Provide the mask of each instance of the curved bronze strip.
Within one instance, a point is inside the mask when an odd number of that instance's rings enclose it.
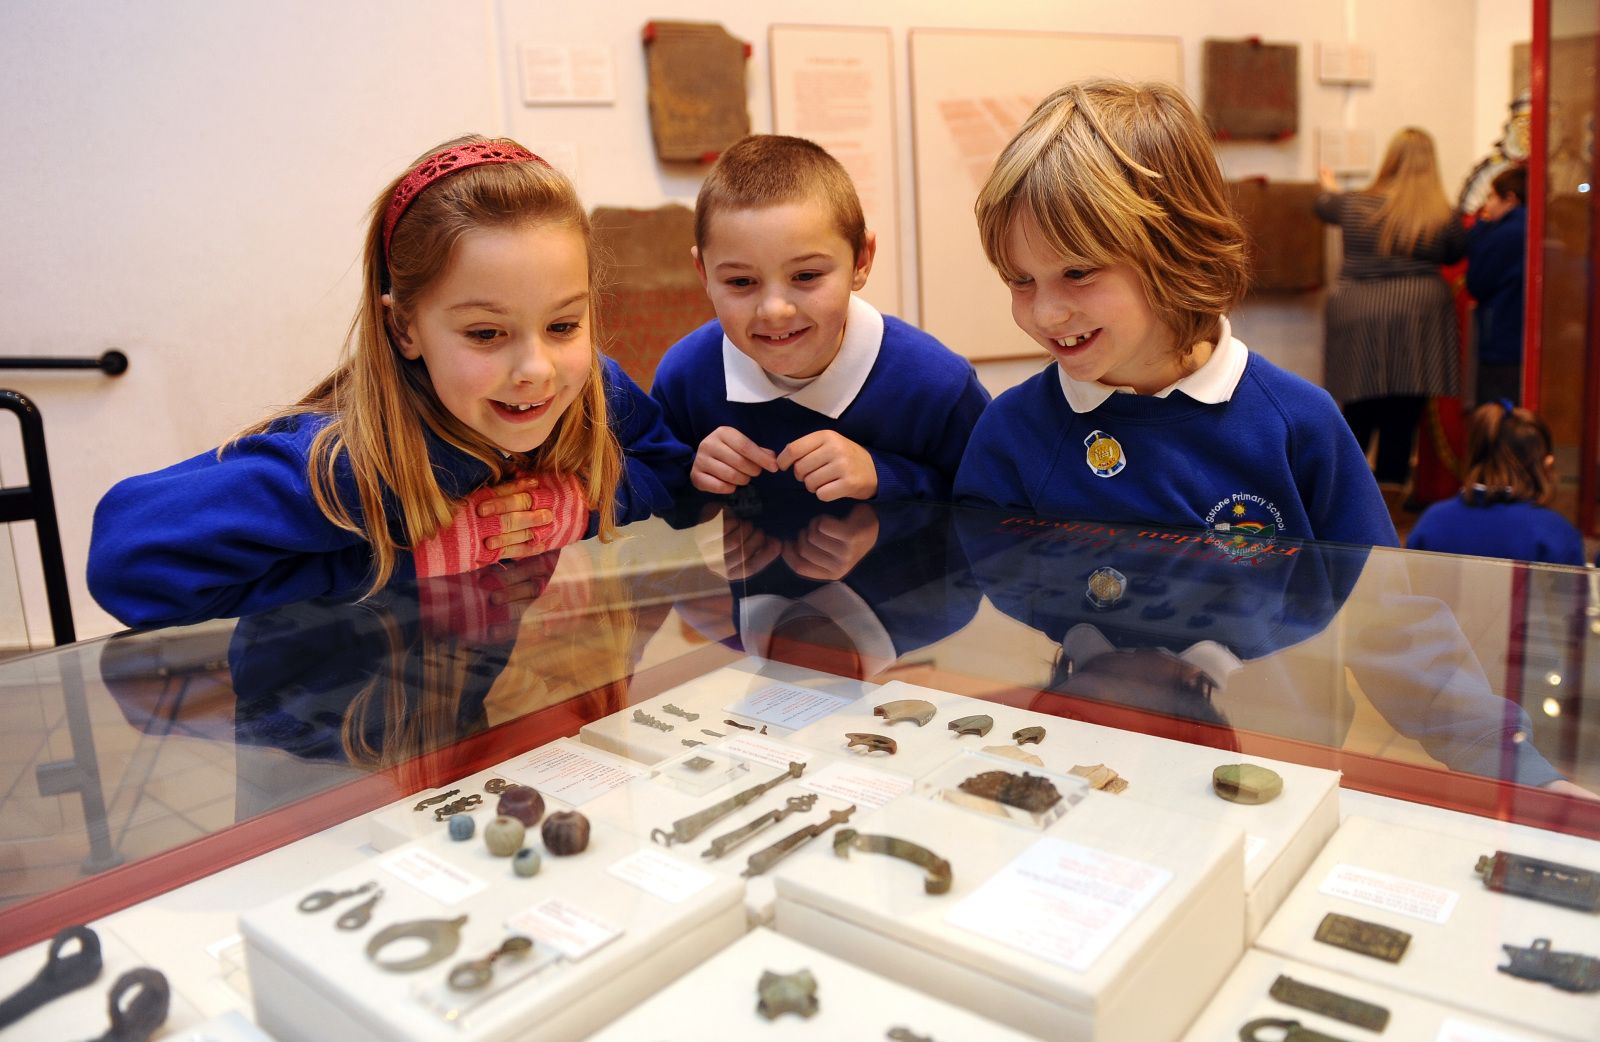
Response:
[[[908,861],[925,869],[924,889],[927,894],[942,894],[949,891],[953,877],[950,863],[926,848],[909,840],[880,834],[865,834],[853,829],[843,829],[835,835],[833,843],[835,855],[847,858],[850,847],[868,853],[882,854]]]

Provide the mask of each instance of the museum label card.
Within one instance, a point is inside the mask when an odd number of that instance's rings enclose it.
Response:
[[[1034,843],[945,915],[951,924],[1076,972],[1085,972],[1170,881],[1173,874],[1165,868],[1047,836]]]
[[[610,865],[607,870],[612,875],[652,895],[672,903],[678,903],[700,892],[715,880],[713,875],[668,854],[643,847],[635,853]]]
[[[913,784],[911,778],[874,768],[842,762],[834,762],[814,775],[801,777],[798,784],[801,788],[824,795],[841,799],[867,809],[875,809],[910,790]]]
[[[445,904],[454,905],[484,889],[487,885],[483,880],[451,864],[429,850],[419,847],[409,847],[385,858],[379,863],[382,868],[428,896]]]
[[[749,694],[725,709],[729,713],[762,721],[766,724],[792,730],[797,730],[830,715],[855,700],[844,696],[783,684],[773,684]]]
[[[1441,1024],[1433,1042],[1531,1042],[1525,1036],[1453,1019],[1448,1019]]]
[[[537,941],[548,944],[573,961],[580,960],[619,936],[621,931],[593,917],[568,901],[558,897],[550,897],[511,917],[506,924],[510,929],[530,935]]]
[[[1457,892],[1349,864],[1336,864],[1319,888],[1322,894],[1342,898],[1377,909],[1393,912],[1436,924],[1443,924],[1448,920],[1459,898]]]
[[[724,740],[717,745],[721,751],[744,760],[787,771],[790,762],[808,763],[818,755],[815,751],[759,735],[738,734]]]
[[[593,754],[578,744],[558,744],[538,750],[504,772],[517,781],[530,785],[546,796],[556,798],[574,806],[579,806],[636,777],[644,776],[649,771],[645,765],[619,762]]]

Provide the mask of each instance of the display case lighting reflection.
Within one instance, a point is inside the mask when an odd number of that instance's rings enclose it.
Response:
[[[1577,187],[1577,191],[1580,193],[1586,193],[1590,191],[1590,187],[1589,183],[1580,183]]]
[[[1560,717],[1562,709],[1560,701],[1553,697],[1548,697],[1543,700],[1542,709],[1546,716],[1553,717]]]
[[[1545,679],[1548,685],[1556,688],[1562,684],[1563,679],[1560,673],[1555,671],[1550,671],[1545,675]]]

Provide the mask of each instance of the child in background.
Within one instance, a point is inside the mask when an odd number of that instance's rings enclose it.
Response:
[[[1060,89],[1041,102],[1001,154],[979,196],[975,209],[985,252],[1010,287],[1013,318],[1057,363],[1000,396],[977,423],[955,484],[958,499],[1068,518],[1203,527],[1227,552],[1248,556],[1267,548],[1275,537],[1395,546],[1396,533],[1364,457],[1328,393],[1276,367],[1233,337],[1226,315],[1243,298],[1248,272],[1243,229],[1233,213],[1203,120],[1177,87],[1094,80]]]
[[[1508,399],[1479,406],[1472,414],[1468,434],[1468,462],[1461,495],[1433,504],[1421,516],[1407,539],[1408,548],[1475,556],[1581,566],[1586,563],[1582,536],[1572,524],[1547,506],[1556,492],[1552,436],[1545,422],[1527,409],[1514,408]]]
[[[1491,182],[1490,194],[1477,221],[1467,232],[1467,290],[1477,303],[1478,350],[1477,397],[1479,404],[1503,399],[1521,401],[1525,258],[1527,241],[1526,207],[1527,169],[1519,166],[1502,171]]]
[[[946,500],[971,429],[989,400],[970,364],[915,327],[882,314],[852,293],[866,284],[876,249],[853,184],[839,162],[812,142],[790,136],[754,135],[739,141],[719,158],[700,190],[696,205],[694,260],[718,317],[668,349],[651,388],[676,436],[696,449],[690,480],[700,491],[726,495],[748,485],[777,494],[805,490],[820,500]]]
[[[588,218],[568,179],[512,141],[469,136],[433,149],[385,189],[374,204],[364,252],[363,296],[340,365],[295,404],[243,431],[219,449],[114,486],[96,508],[88,571],[90,590],[103,607],[130,626],[167,625],[256,611],[367,585],[370,593],[393,577],[446,575],[537,553],[666,509],[687,465],[688,451],[665,431],[655,404],[597,349],[595,279]]]

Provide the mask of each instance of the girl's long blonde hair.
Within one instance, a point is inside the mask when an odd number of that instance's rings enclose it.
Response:
[[[389,184],[373,203],[364,249],[362,297],[337,368],[296,402],[238,433],[218,454],[242,438],[262,433],[286,417],[307,414],[330,417],[310,446],[308,473],[312,495],[323,514],[338,527],[361,535],[373,547],[371,593],[392,576],[397,554],[438,533],[449,521],[457,504],[441,490],[427,446],[427,432],[485,465],[496,484],[523,470],[551,470],[578,476],[590,508],[599,512],[601,539],[610,539],[615,533],[614,499],[621,472],[621,451],[609,427],[599,350],[603,342],[599,310],[601,272],[588,218],[569,179],[546,164],[532,161],[474,166],[432,182],[410,204],[394,228],[386,258],[382,231],[386,209],[405,172]],[[424,361],[405,359],[393,338],[409,325],[418,296],[448,265],[455,245],[468,230],[545,223],[579,230],[588,245],[593,355],[585,388],[557,422],[551,436],[532,453],[508,455],[452,415],[436,398]],[[442,144],[419,157],[412,169],[442,149],[491,139],[471,134]],[[357,503],[347,502],[337,487],[344,466],[354,481]],[[386,308],[381,297],[388,292],[393,306]]]
[[[1453,212],[1442,183],[1433,139],[1425,130],[1408,126],[1397,132],[1390,142],[1377,175],[1363,193],[1380,197],[1381,203],[1372,218],[1372,225],[1377,228],[1380,251],[1387,254],[1407,254],[1444,227]]]

